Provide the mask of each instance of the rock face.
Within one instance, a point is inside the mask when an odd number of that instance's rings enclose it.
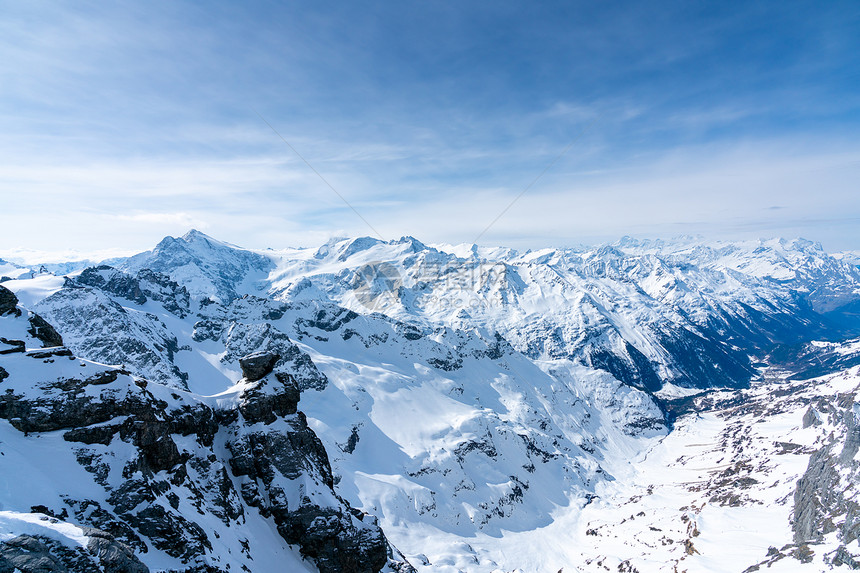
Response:
[[[795,501],[793,523],[795,543],[813,543],[821,541],[825,535],[837,531],[841,541],[847,545],[860,537],[860,505],[856,500],[860,475],[860,462],[854,460],[860,446],[860,425],[858,421],[859,406],[855,405],[853,393],[838,395],[834,401],[823,397],[814,405],[818,412],[826,413],[831,422],[836,424],[837,431],[831,433],[829,439],[811,455],[806,471],[798,481],[794,496]]]
[[[9,461],[0,471],[16,471],[15,451],[27,451],[26,464],[38,464],[41,458],[64,466],[60,476],[49,467],[38,467],[48,477],[25,491],[20,504],[44,499],[33,509],[46,514],[51,535],[22,534],[0,542],[0,571],[145,573],[150,556],[173,571],[214,573],[240,570],[275,570],[273,558],[289,570],[307,570],[302,558],[310,559],[321,573],[376,573],[387,565],[412,570],[387,541],[374,518],[352,508],[333,491],[334,482],[326,451],[297,407],[300,395],[296,382],[288,373],[271,371],[279,356],[264,352],[243,358],[247,376],[235,390],[211,401],[158,384],[132,378],[125,371],[82,361],[65,352],[15,352],[4,355],[0,418],[9,422],[0,439],[0,453]],[[37,339],[46,329],[33,333],[23,310],[20,315],[7,311],[0,319],[0,334],[12,344],[17,333]],[[56,531],[66,532],[75,523],[87,543],[74,549],[57,540]],[[274,522],[280,541],[259,537]],[[4,498],[4,510],[29,511],[29,506],[10,507],[13,498]],[[14,528],[3,520],[8,511],[0,515],[0,532]],[[66,479],[77,485],[58,498]],[[0,476],[14,490],[16,481]],[[22,346],[32,346],[32,339],[23,339]]]
[[[241,358],[239,362],[244,378],[249,381],[257,381],[271,373],[275,365],[280,358],[278,354],[262,351],[249,354]]]
[[[64,288],[43,300],[37,307],[40,314],[53,324],[61,324],[69,348],[77,355],[108,364],[125,364],[132,368],[136,373],[153,381],[173,386],[182,389],[186,389],[188,375],[176,366],[174,359],[179,346],[176,336],[170,332],[162,319],[155,315],[142,310],[128,310],[98,288],[77,286]]]
[[[0,315],[15,313],[17,309],[18,300],[15,294],[7,288],[0,286]]]
[[[285,481],[310,477],[320,489],[333,487],[333,480],[326,453],[322,444],[309,428],[303,415],[299,413],[283,426],[267,431],[256,431],[239,435],[225,444],[231,453],[230,463],[233,475],[244,478],[241,487],[241,494],[246,504],[259,510],[262,515],[273,518],[280,534],[288,541],[301,547],[302,554],[313,558],[322,573],[346,572],[369,573],[379,571],[388,561],[387,543],[374,518],[355,510],[330,506],[328,496],[320,498],[311,491],[300,498],[298,507],[291,507],[284,486]]]
[[[92,528],[84,527],[81,532],[89,538],[86,549],[79,547],[73,549],[51,538],[40,536],[22,535],[0,542],[0,572],[7,573],[19,572],[32,573],[149,573],[150,569],[143,564],[129,547],[118,541],[111,534]]]
[[[28,317],[29,325],[29,334],[43,343],[43,347],[50,347],[63,346],[63,340],[59,333],[55,330],[53,326],[36,314],[32,314]]]

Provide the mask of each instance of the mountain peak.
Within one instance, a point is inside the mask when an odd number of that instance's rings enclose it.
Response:
[[[181,239],[187,242],[191,242],[201,240],[215,241],[215,239],[196,229],[190,229],[186,234],[181,237]]]

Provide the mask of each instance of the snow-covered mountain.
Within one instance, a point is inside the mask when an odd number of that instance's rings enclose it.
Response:
[[[0,569],[6,571],[221,571],[237,570],[344,571],[412,570],[386,540],[375,519],[352,508],[333,490],[333,478],[325,449],[297,407],[300,390],[290,375],[272,370],[277,355],[261,352],[242,358],[243,377],[228,390],[210,398],[133,377],[123,370],[78,358],[64,345],[58,333],[36,314],[18,306],[14,294],[0,286],[0,330],[3,358],[0,379],[5,390],[0,405],[0,478],[4,487],[0,515]]]
[[[680,533],[654,551],[651,541],[607,542],[605,529],[586,525],[595,513],[626,511],[623,495],[638,496],[655,529],[686,511],[671,505],[688,494],[663,499],[653,493],[660,467],[683,470],[667,456],[683,436],[717,431],[711,419],[753,432],[777,414],[767,397],[780,396],[781,413],[832,395],[831,383],[811,376],[846,376],[860,352],[849,339],[860,334],[860,271],[851,257],[831,256],[809,240],[707,243],[695,239],[640,241],[627,238],[602,247],[521,252],[465,246],[426,245],[417,240],[335,239],[316,249],[249,251],[193,231],[180,238],[165,237],[152,251],[66,274],[15,270],[1,283],[18,296],[5,319],[15,351],[0,358],[8,387],[56,417],[69,406],[62,380],[78,380],[73,390],[102,403],[123,394],[114,413],[74,420],[59,428],[22,429],[14,414],[4,415],[11,441],[60,444],[69,432],[99,436],[82,462],[76,445],[63,446],[83,477],[76,486],[111,516],[112,529],[71,503],[85,494],[66,494],[43,457],[22,466],[44,477],[42,489],[25,499],[49,518],[34,539],[77,548],[89,544],[55,532],[66,527],[105,530],[146,568],[182,571],[275,570],[262,564],[268,543],[298,567],[348,571],[414,567],[421,571],[597,570],[597,562],[648,571],[661,559],[680,561],[679,546],[694,569],[711,558],[693,538],[685,538],[698,553],[688,553]],[[157,547],[164,536],[133,516],[144,509],[199,525],[210,541],[179,557]],[[63,359],[30,357],[23,306],[64,340]],[[0,501],[11,525],[0,525],[0,542],[17,532],[32,536],[27,503],[12,488]],[[172,441],[170,467],[125,471],[131,458],[145,459],[147,439]],[[312,548],[322,534],[338,552],[358,542],[363,570]],[[111,495],[128,482],[148,491],[131,513]],[[801,477],[811,446],[793,450],[798,462],[785,468],[780,492]],[[857,553],[850,534],[831,539],[826,560]],[[59,368],[57,362],[113,378],[107,386]],[[829,425],[828,445],[851,433],[836,417]],[[758,543],[739,570],[767,560]],[[760,416],[734,418],[734,404],[759,408]],[[729,440],[721,440],[713,455],[740,457]],[[830,508],[809,517],[812,529],[838,511]],[[651,537],[624,523],[612,525],[641,541]],[[128,411],[127,400],[149,400],[147,413]],[[789,443],[784,424],[762,433]],[[155,421],[161,436],[135,437]],[[719,534],[699,523],[701,534],[719,544]],[[723,491],[692,501],[717,505]],[[265,377],[248,373],[255,362],[265,362]],[[785,539],[796,548],[819,537]],[[231,514],[212,497],[230,496]],[[747,452],[751,458],[774,455],[764,448]],[[238,513],[250,524],[233,531]],[[207,428],[190,428],[201,415]],[[717,519],[737,519],[728,509]],[[657,465],[631,461],[662,459]]]

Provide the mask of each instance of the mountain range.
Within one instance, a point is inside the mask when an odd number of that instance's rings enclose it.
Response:
[[[426,245],[411,236],[387,242],[369,237],[333,239],[316,249],[248,250],[192,230],[181,238],[166,237],[148,252],[95,264],[66,263],[33,268],[0,261],[0,569],[30,571],[439,571],[814,571],[829,567],[860,568],[857,486],[860,406],[853,406],[860,382],[860,269],[855,258],[802,239],[737,242],[623,239],[605,246],[520,252],[472,245]]]

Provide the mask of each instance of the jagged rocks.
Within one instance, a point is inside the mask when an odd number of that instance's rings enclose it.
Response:
[[[22,340],[8,339],[4,337],[0,337],[0,355],[15,353],[22,353],[26,351],[26,343]]]
[[[98,289],[86,285],[75,288],[63,288],[37,304],[36,308],[45,319],[59,326],[70,349],[77,355],[106,364],[126,364],[137,374],[150,380],[186,390],[188,374],[182,371],[173,361],[179,349],[177,338],[158,317],[150,313],[127,309]]]
[[[90,537],[87,547],[88,552],[98,558],[106,573],[148,573],[149,569],[136,557],[131,549],[124,544],[118,541],[111,535],[103,531],[91,528],[84,528],[85,534]]]
[[[798,481],[794,496],[795,504],[792,524],[796,543],[820,541],[828,533],[838,530],[840,540],[847,545],[860,537],[860,506],[855,499],[855,485],[860,465],[854,459],[860,445],[860,427],[857,423],[852,394],[837,395],[836,404],[840,407],[834,411],[836,419],[841,423],[842,446],[839,451],[839,440],[832,433],[827,443],[811,455],[806,471]],[[804,425],[810,412],[817,416],[811,405],[804,416]]]
[[[30,326],[27,333],[39,340],[43,343],[43,347],[47,348],[50,347],[63,346],[63,340],[59,333],[55,330],[53,326],[48,323],[37,314],[30,314],[28,321]]]
[[[849,570],[860,570],[860,563],[855,556],[850,553],[844,545],[840,545],[831,559],[831,564],[835,566],[845,565]]]
[[[279,531],[286,538],[299,540],[302,552],[315,558],[321,573],[349,572],[354,573],[369,573],[379,571],[388,561],[387,544],[381,530],[375,523],[364,523],[352,515],[313,505],[305,505],[297,511],[291,512],[288,519],[279,524]]]
[[[103,291],[123,298],[139,305],[145,304],[149,299],[157,301],[168,311],[183,319],[189,312],[190,299],[186,288],[180,286],[166,275],[147,269],[143,269],[133,276],[109,266],[101,265],[100,266],[87,268],[66,285],[71,288],[82,286],[95,287]]]
[[[819,415],[814,408],[810,405],[804,415],[802,419],[802,427],[805,429],[813,426],[817,426],[822,423]]]
[[[0,316],[18,312],[17,309],[18,300],[16,295],[8,289],[0,285]]]
[[[0,544],[0,571],[107,573],[142,573],[148,570],[141,560],[154,551],[160,568],[165,559],[172,559],[166,570],[178,573],[223,573],[238,569],[253,570],[263,554],[277,550],[301,563],[294,545],[324,573],[376,573],[388,562],[406,572],[412,569],[388,543],[375,520],[353,509],[333,491],[334,481],[325,448],[297,407],[300,395],[294,377],[272,369],[281,356],[273,352],[260,352],[243,358],[246,375],[230,399],[212,400],[131,377],[126,371],[75,359],[66,348],[32,351],[18,351],[4,356],[4,373],[9,372],[0,394],[0,417],[8,420],[13,442],[23,440],[23,448],[47,446],[50,453],[43,452],[32,459],[53,459],[55,454],[65,455],[76,498],[60,494],[64,507],[38,505],[40,512],[77,522],[90,540],[86,548],[71,549],[49,538],[23,535]],[[258,521],[273,518],[282,541],[255,541],[252,532],[270,528]],[[4,320],[2,333],[22,336],[29,323],[23,315]],[[46,493],[46,502],[65,489],[57,484]],[[8,434],[0,442],[2,450]]]
[[[105,265],[91,267],[84,270],[75,280],[78,284],[96,287],[139,304],[144,304],[148,299],[141,289],[139,282],[132,276]]]
[[[243,392],[239,405],[239,409],[245,421],[250,423],[261,422],[269,425],[278,418],[296,413],[300,394],[297,384],[291,376],[283,373],[278,373],[273,377],[267,378],[250,387]]]
[[[216,328],[212,329],[211,325],[203,326],[201,334],[207,333],[211,336],[221,337],[227,351],[221,362],[239,361],[249,353],[269,353],[276,354],[280,357],[273,366],[278,369],[288,369],[295,379],[301,390],[311,389],[322,390],[326,387],[328,381],[325,375],[319,371],[309,356],[296,345],[286,334],[267,322],[248,324],[231,320],[221,327],[220,331]],[[251,302],[245,299],[239,299],[230,306],[240,312],[242,304]],[[261,306],[258,311],[264,310],[266,306]],[[195,334],[197,330],[198,323],[195,327]]]
[[[8,388],[4,394],[0,395],[0,418],[8,419],[15,428],[24,432],[41,432],[87,426],[106,421],[126,411],[127,400],[115,401],[119,393],[118,388],[109,386],[101,389],[91,389],[90,386],[100,386],[109,385],[117,379],[118,371],[106,371],[85,379],[69,379],[47,382],[42,386],[43,394],[32,396],[16,392],[14,388]]]
[[[262,351],[249,354],[241,358],[239,362],[244,378],[250,381],[255,381],[259,380],[268,374],[273,371],[274,366],[280,358],[278,354],[271,352]]]
[[[71,548],[53,539],[44,536],[22,535],[0,542],[0,573],[20,572],[25,573],[149,573],[149,569],[135,555],[131,549],[106,532],[84,526],[81,532],[89,538],[85,551],[82,547]]]
[[[321,573],[372,573],[380,570],[388,560],[388,545],[381,530],[371,518],[353,510],[321,503],[325,496],[332,495],[333,479],[324,447],[315,434],[311,431],[303,414],[299,413],[285,421],[286,425],[283,429],[243,434],[226,444],[232,455],[230,462],[234,475],[247,478],[242,482],[241,492],[246,503],[259,509],[262,514],[273,518],[281,535],[289,542],[299,545],[302,554],[314,558]],[[291,506],[285,486],[288,482],[303,477],[306,484],[297,507]]]

